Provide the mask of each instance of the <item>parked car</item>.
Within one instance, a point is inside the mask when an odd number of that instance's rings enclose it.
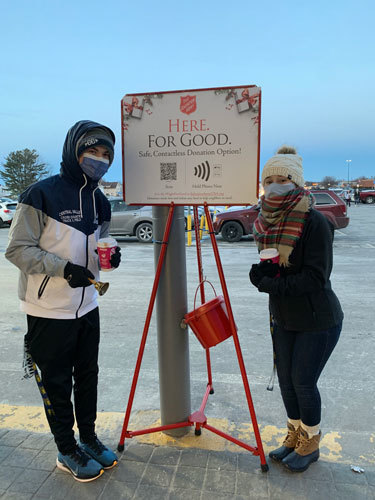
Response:
[[[345,191],[343,188],[331,188],[329,189],[337,195],[337,196],[342,197]]]
[[[364,191],[360,191],[360,199],[363,203],[367,203],[370,204],[375,203],[375,190],[362,190]]]
[[[17,206],[17,202],[6,198],[2,198],[1,200],[7,200],[5,201],[0,201],[0,227],[6,226],[10,226],[11,223]]]
[[[109,231],[112,236],[136,236],[139,241],[144,243],[151,242],[153,237],[152,218],[152,206],[143,206],[129,205],[120,198],[109,199],[112,213],[110,227]]]
[[[152,206],[142,206],[128,205],[121,197],[108,199],[110,201],[112,214],[110,227],[109,231],[112,236],[136,236],[140,242],[151,242],[153,237]],[[184,222],[185,230],[187,227],[187,218],[189,211],[187,205],[184,208]],[[198,213],[199,219],[204,213],[204,207],[198,207]],[[192,217],[192,228],[194,228],[193,207],[190,207],[190,213]],[[211,217],[213,217],[213,213],[210,206]]]
[[[221,233],[224,240],[228,242],[236,242],[240,240],[242,236],[252,234],[253,224],[259,213],[259,205],[255,205],[249,208],[221,213],[217,215],[213,225],[215,234]],[[347,227],[349,220],[347,215],[345,202],[333,192],[329,190],[311,190],[316,200],[316,209],[323,213],[332,224],[335,229],[341,229]]]
[[[347,194],[349,193],[350,197],[350,201],[355,201],[354,192],[354,190],[349,189],[345,189],[339,196],[342,200],[346,202],[347,198]]]

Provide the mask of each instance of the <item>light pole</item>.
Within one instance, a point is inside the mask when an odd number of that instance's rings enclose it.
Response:
[[[350,164],[352,160],[346,160],[348,171],[348,188],[349,186],[350,179],[349,175],[349,172]]]

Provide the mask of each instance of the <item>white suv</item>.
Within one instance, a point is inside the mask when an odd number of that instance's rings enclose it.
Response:
[[[5,225],[9,227],[13,219],[17,204],[17,202],[9,199],[7,198],[0,198],[0,227],[3,227]]]

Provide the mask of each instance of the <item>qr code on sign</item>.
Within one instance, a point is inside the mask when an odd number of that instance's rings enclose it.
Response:
[[[160,179],[165,181],[176,180],[177,180],[177,163],[160,163]]]

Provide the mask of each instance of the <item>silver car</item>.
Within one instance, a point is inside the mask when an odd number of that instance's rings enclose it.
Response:
[[[151,242],[153,237],[152,216],[152,206],[143,206],[129,205],[120,198],[110,200],[112,214],[111,217],[111,222],[109,231],[112,236],[136,236],[139,241],[144,243]]]

